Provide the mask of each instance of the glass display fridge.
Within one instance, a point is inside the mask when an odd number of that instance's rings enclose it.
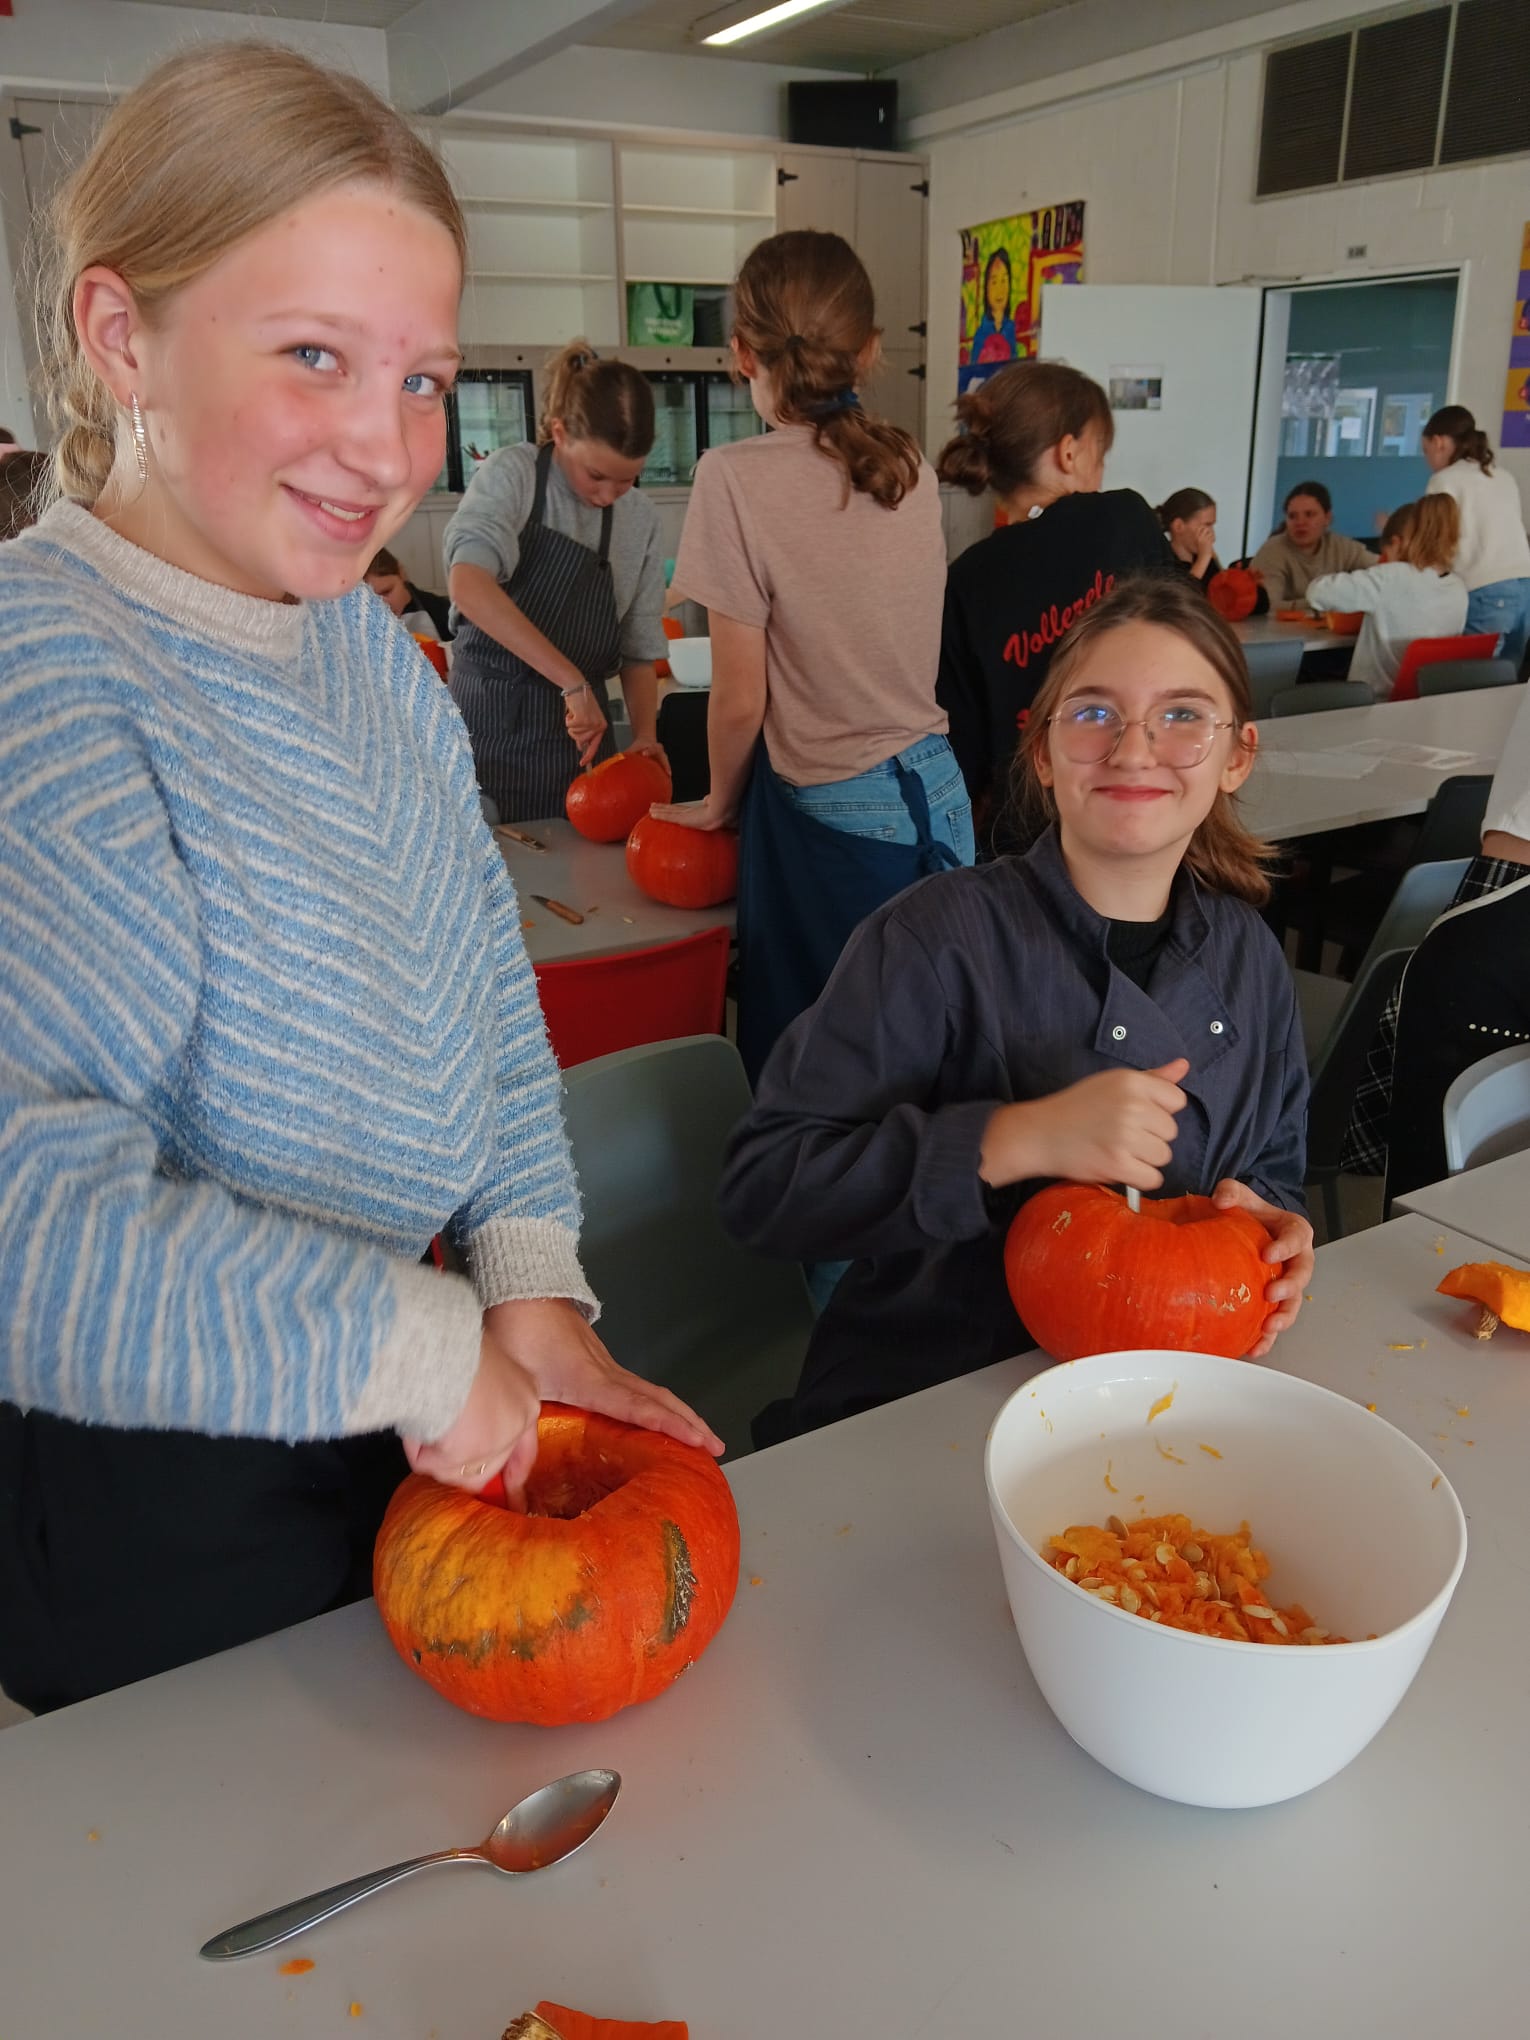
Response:
[[[658,370],[647,375],[654,392],[656,416],[656,442],[640,479],[648,487],[689,486],[701,455],[710,448],[760,433],[764,428],[753,406],[747,385],[735,383],[727,373],[718,371]]]

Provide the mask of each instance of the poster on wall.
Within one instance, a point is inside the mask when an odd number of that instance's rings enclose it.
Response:
[[[959,393],[969,390],[1008,363],[1035,355],[1041,319],[1040,292],[1046,284],[1081,282],[1083,270],[1083,201],[1047,207],[963,230],[958,383]]]
[[[1530,222],[1526,222],[1523,233],[1515,297],[1513,326],[1510,340],[1509,363],[1501,438],[1501,445],[1507,448],[1530,449]]]

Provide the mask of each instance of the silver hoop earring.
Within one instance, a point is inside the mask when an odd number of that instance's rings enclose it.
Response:
[[[131,426],[137,472],[140,481],[147,481],[149,472],[148,445],[145,423],[135,392],[130,394]]]

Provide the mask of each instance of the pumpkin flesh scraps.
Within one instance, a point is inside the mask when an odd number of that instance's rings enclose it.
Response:
[[[1467,1263],[1450,1271],[1437,1286],[1437,1292],[1453,1298],[1477,1302],[1495,1319],[1517,1330],[1530,1331],[1530,1272],[1497,1262]],[[1489,1336],[1494,1326],[1485,1331],[1479,1330],[1479,1336]]]
[[[1270,1234],[1249,1212],[1219,1209],[1209,1198],[1194,1196],[1146,1201],[1134,1214],[1121,1194],[1099,1186],[1054,1183],[1029,1198],[1011,1223],[1004,1249],[1006,1282],[1017,1313],[1036,1342],[1056,1360],[1067,1361],[1098,1353],[1148,1348],[1205,1352],[1239,1359],[1257,1343],[1270,1308],[1266,1292],[1276,1270],[1262,1259]]]
[[[1262,1587],[1271,1569],[1265,1554],[1253,1546],[1247,1522],[1229,1536],[1193,1528],[1189,1516],[1171,1514],[1137,1519],[1129,1524],[1073,1526],[1049,1540],[1046,1562],[1082,1590],[1143,1619],[1203,1636],[1275,1645],[1308,1645],[1348,1641],[1318,1627],[1299,1603],[1277,1608],[1267,1601]]]
[[[399,1487],[385,1516],[374,1553],[374,1586],[380,1615],[403,1661],[455,1704],[486,1718],[548,1725],[599,1720],[662,1691],[704,1651],[729,1611],[738,1580],[739,1530],[730,1487],[708,1453],[595,1414],[546,1405],[539,1422],[539,1453],[526,1487],[526,1514],[414,1474]]]

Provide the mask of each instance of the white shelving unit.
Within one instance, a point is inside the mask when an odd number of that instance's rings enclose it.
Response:
[[[655,146],[618,145],[624,281],[727,286],[751,248],[774,230],[776,178],[774,152]]]
[[[505,344],[556,345],[582,333],[598,345],[615,346],[622,332],[612,144],[607,140],[556,136],[472,136],[449,132],[442,137],[443,154],[468,219],[470,248],[461,333],[468,348]]]

